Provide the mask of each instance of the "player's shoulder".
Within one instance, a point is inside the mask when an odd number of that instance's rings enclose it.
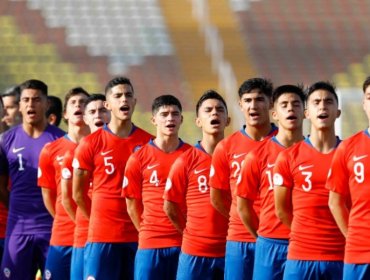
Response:
[[[349,137],[341,141],[340,146],[347,147],[359,144],[359,142],[361,142],[364,140],[369,139],[370,141],[370,136],[366,129],[362,131],[360,131]]]

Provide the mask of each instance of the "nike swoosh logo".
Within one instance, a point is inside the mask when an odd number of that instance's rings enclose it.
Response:
[[[58,161],[60,161],[64,159],[64,156],[57,156],[56,159]]]
[[[306,166],[300,165],[299,168],[300,171],[313,167],[313,165],[308,165]]]
[[[156,164],[152,165],[148,165],[147,168],[148,170],[152,169],[157,166],[159,166],[159,164]]]
[[[275,164],[273,164],[267,163],[267,168],[271,168],[275,166]]]
[[[237,159],[245,155],[246,155],[246,153],[243,153],[239,154],[234,154],[233,157],[235,159]]]
[[[15,153],[22,151],[24,148],[25,150],[25,147],[22,147],[18,148],[13,148],[12,152]]]
[[[198,174],[208,169],[209,168],[204,168],[206,169],[196,170],[195,169],[194,174]]]
[[[369,155],[363,155],[361,156],[353,156],[353,161],[358,161],[362,159],[367,157]]]
[[[101,153],[102,156],[108,155],[107,154],[112,152],[114,150],[108,150],[110,151],[102,152]]]

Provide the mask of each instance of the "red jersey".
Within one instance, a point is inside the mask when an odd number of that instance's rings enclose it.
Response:
[[[351,205],[348,224],[348,234],[346,240],[345,257],[344,259],[345,263],[358,264],[370,263],[370,241],[368,236],[370,231],[370,157],[370,136],[367,130],[358,133],[342,142],[339,146],[332,161],[331,169],[331,173],[327,181],[327,188],[334,192],[341,194],[343,196],[351,199]]]
[[[137,232],[128,215],[125,200],[121,195],[121,189],[124,171],[129,156],[137,149],[149,141],[152,136],[143,130],[134,126],[130,135],[125,138],[121,138],[112,133],[106,125],[104,127],[89,135],[82,140],[75,152],[75,156],[72,167],[90,171],[93,177],[92,186],[92,196],[91,211],[89,223],[88,242],[103,242],[107,243],[122,242],[137,242]]]
[[[172,164],[181,154],[192,146],[182,142],[177,150],[171,153],[166,153],[156,147],[153,141],[151,141],[140,149],[129,158],[125,171],[125,180],[123,186],[122,193],[125,197],[142,200],[143,206],[142,221],[140,225],[139,238],[139,248],[144,249],[150,248],[151,249],[181,246],[182,236],[175,228],[163,210],[163,206],[164,202],[163,195],[169,171]]]
[[[328,206],[329,191],[325,187],[332,158],[334,154],[334,150],[328,154],[324,154],[317,151],[307,139],[281,152],[278,157],[275,164],[273,178],[275,187],[283,186],[292,189],[293,218],[291,228],[288,252],[288,259],[299,260],[338,261],[343,260],[345,240],[337,226]]]
[[[73,246],[73,234],[75,225],[65,210],[62,204],[62,198],[60,182],[61,182],[62,170],[61,166],[65,153],[70,150],[74,150],[78,144],[72,142],[67,135],[45,145],[40,154],[38,176],[38,186],[55,190],[57,195],[55,209],[55,215],[52,228],[52,232],[50,241],[50,245],[57,246]]]
[[[246,133],[244,128],[236,132],[224,139],[217,145],[212,157],[212,164],[209,185],[213,188],[227,191],[231,193],[232,201],[230,212],[229,226],[227,240],[242,242],[255,242],[255,239],[245,227],[240,219],[237,209],[236,196],[235,191],[237,180],[239,176],[243,160],[249,152],[263,144],[264,141],[277,133],[277,128],[274,126],[268,137],[261,141],[256,141],[250,138]],[[259,214],[259,200],[257,199],[254,204],[255,211]]]
[[[76,210],[75,223],[74,238],[73,247],[80,248],[85,246],[87,240],[89,220],[83,215],[79,207],[78,206]],[[73,171],[72,163],[74,155],[74,150],[72,151],[67,151],[64,157],[62,164],[62,177],[64,180],[68,180],[72,181],[72,177]],[[88,195],[91,199],[91,193],[92,189],[89,187]]]
[[[244,164],[242,168],[236,190],[236,195],[240,197],[254,201],[259,198],[261,202],[259,221],[258,235],[268,238],[284,239],[288,239],[290,231],[289,228],[282,224],[280,220],[276,217],[275,208],[273,187],[273,168],[278,154],[286,148],[281,145],[275,137],[274,137],[266,141],[256,149],[252,151],[245,157]]]
[[[169,182],[164,195],[165,199],[176,203],[181,206],[186,202],[187,215],[186,216],[186,227],[183,233],[182,251],[191,255],[206,257],[223,257],[225,254],[225,247],[228,224],[228,220],[217,211],[213,207],[210,202],[210,192],[208,184],[211,161],[211,156],[204,151],[202,147],[198,144],[195,148],[190,149],[183,153],[175,162],[172,166],[168,178]]]

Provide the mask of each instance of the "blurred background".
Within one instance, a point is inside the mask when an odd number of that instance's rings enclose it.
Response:
[[[240,84],[248,78],[259,76],[271,79],[275,86],[287,83],[308,85],[319,80],[329,80],[335,83],[340,94],[342,115],[337,124],[338,133],[344,138],[368,126],[361,104],[363,81],[370,72],[370,1],[351,0],[132,0],[0,0],[0,91],[31,78],[41,79],[49,85],[49,94],[64,98],[64,94],[72,87],[81,86],[92,93],[102,92],[106,83],[116,75],[125,75],[131,79],[139,102],[134,117],[134,123],[154,132],[150,121],[150,106],[153,99],[160,94],[175,94],[184,105],[184,123],[180,134],[183,139],[192,143],[201,136],[194,124],[196,101],[206,89],[216,89],[226,98],[233,122],[227,133],[242,127],[243,117],[237,104],[238,98],[237,91]]]

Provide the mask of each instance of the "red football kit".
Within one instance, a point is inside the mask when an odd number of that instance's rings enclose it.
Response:
[[[282,151],[286,149],[285,147],[281,145],[275,137],[273,137],[266,141],[259,147],[252,151],[245,157],[244,164],[241,170],[240,177],[236,190],[236,195],[240,197],[254,201],[260,199],[261,204],[259,222],[258,235],[268,238],[281,239],[288,239],[290,231],[276,216],[275,212],[275,208],[273,187],[273,170],[277,156]]]
[[[165,153],[155,145],[153,140],[141,148],[129,158],[126,166],[124,183],[123,184],[122,195],[129,198],[141,200],[143,205],[142,221],[140,225],[139,238],[139,249],[154,249],[181,246],[182,236],[175,228],[163,210],[164,201],[163,196],[169,171],[174,161],[183,153],[192,147],[188,144],[181,142],[179,147],[174,151],[170,153]]]
[[[52,228],[52,232],[50,241],[50,245],[57,246],[73,246],[73,237],[75,225],[65,210],[62,204],[61,186],[60,185],[62,173],[62,161],[67,151],[76,149],[77,144],[73,142],[65,134],[65,136],[45,145],[40,154],[38,176],[38,186],[50,189],[55,191],[57,195],[55,209],[55,215]]]
[[[363,264],[370,263],[370,241],[369,239],[370,225],[370,136],[367,130],[358,133],[351,137],[345,140],[339,145],[332,161],[331,169],[331,173],[327,181],[327,188],[348,198],[351,202],[348,225],[348,234],[346,240],[345,255],[344,262],[350,264]]]
[[[242,162],[247,154],[264,143],[264,141],[277,133],[277,129],[274,125],[273,128],[269,135],[261,141],[256,141],[250,138],[246,133],[244,128],[234,133],[220,142],[216,147],[212,157],[212,164],[209,185],[213,188],[227,191],[231,193],[232,201],[230,212],[229,226],[227,240],[242,242],[255,242],[255,239],[244,226],[237,211],[237,207],[235,190],[237,181],[241,170]],[[259,214],[259,199],[257,199],[253,206],[257,214]]]
[[[292,193],[293,217],[290,236],[288,252],[288,259],[293,260],[332,261],[343,261],[345,240],[336,224],[328,206],[329,191],[325,188],[326,180],[328,176],[331,161],[335,151],[334,150],[327,154],[320,153],[315,149],[308,139],[302,141],[280,153],[275,163],[273,180],[275,187],[285,187],[291,189]]]
[[[121,195],[121,190],[124,171],[128,158],[135,150],[144,145],[150,140],[152,136],[143,130],[134,126],[129,136],[125,138],[121,138],[112,133],[105,124],[104,127],[89,135],[82,140],[75,151],[75,156],[72,167],[90,171],[92,175],[92,196],[91,211],[89,223],[88,242],[102,242],[106,243],[133,242],[137,242],[137,232],[128,215],[125,200]]]
[[[77,207],[76,212],[75,221],[74,240],[73,247],[80,248],[85,246],[87,240],[89,220],[83,215],[79,207]],[[72,151],[67,151],[64,157],[62,164],[62,178],[66,180],[72,180],[72,176],[73,172],[72,162],[74,157],[74,150]],[[88,191],[88,195],[91,199],[91,194],[92,190],[90,187]]]
[[[195,256],[212,257],[221,257],[225,256],[225,248],[228,225],[228,220],[217,211],[213,207],[210,202],[210,192],[208,182],[211,163],[212,158],[198,143],[195,147],[188,150],[179,157],[172,166],[168,177],[169,183],[164,195],[166,200],[182,205],[186,203],[187,214],[186,217],[186,227],[183,233],[182,252]]]

